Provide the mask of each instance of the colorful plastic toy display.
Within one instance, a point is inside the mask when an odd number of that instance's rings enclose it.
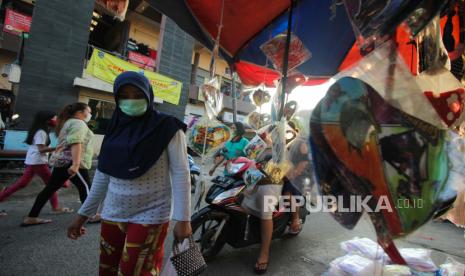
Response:
[[[255,159],[263,153],[267,147],[267,146],[266,142],[262,139],[261,139],[259,135],[257,135],[252,139],[251,139],[249,143],[244,150],[244,151],[249,159]]]
[[[200,155],[204,154],[208,155],[213,151],[218,148],[230,139],[231,135],[230,129],[226,126],[217,121],[210,121],[205,118],[199,121],[192,127],[188,136],[188,140],[190,148]],[[205,140],[205,132],[207,135]],[[204,149],[204,143],[206,146]]]
[[[332,86],[313,112],[310,123],[311,133],[310,140],[315,171],[321,192],[326,195],[342,196],[344,206],[349,206],[350,195],[357,195],[363,198],[371,197],[367,204],[373,212],[369,213],[378,235],[378,241],[394,262],[403,263],[403,260],[392,242],[392,238],[401,237],[413,231],[450,207],[455,197],[455,192],[451,191],[446,184],[449,171],[449,167],[446,149],[446,131],[405,113],[389,104],[370,86],[358,79],[346,77],[339,80]],[[356,225],[365,210],[358,212],[340,212],[336,210],[332,215],[344,227],[351,229]],[[377,209],[379,203],[391,209]],[[424,112],[436,112],[432,107]]]
[[[260,48],[263,52],[273,64],[274,68],[282,72],[283,58],[285,53],[286,33],[279,34],[262,45]],[[291,34],[291,38],[289,50],[288,63],[288,69],[291,70],[310,59],[313,56],[296,34]]]

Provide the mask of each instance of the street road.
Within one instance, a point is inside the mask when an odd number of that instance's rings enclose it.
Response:
[[[49,203],[43,210],[42,217],[54,219],[52,224],[23,228],[19,225],[33,203],[34,197],[43,185],[38,180],[0,205],[0,209],[8,210],[8,216],[0,219],[0,276],[42,275],[47,276],[97,275],[99,247],[99,225],[87,225],[87,235],[77,241],[68,240],[65,229],[74,216],[69,214],[61,215],[51,215]],[[356,228],[351,231],[344,229],[327,214],[316,213],[310,215],[302,233],[297,237],[290,239],[273,241],[268,275],[320,275],[327,270],[330,262],[343,254],[339,247],[339,243],[357,236],[375,239],[375,234],[368,217],[362,218]],[[423,247],[433,250],[433,259],[437,265],[442,264],[448,255],[465,264],[465,248],[464,231],[449,223],[431,222],[405,239],[397,241],[398,247]],[[236,249],[226,246],[215,259],[210,262],[207,275],[253,275],[252,268],[258,253],[259,245],[243,249]],[[59,195],[60,202],[76,210],[80,207],[77,191],[74,187],[60,190]],[[11,182],[3,178],[0,183],[0,188]],[[171,245],[171,234],[165,245]]]

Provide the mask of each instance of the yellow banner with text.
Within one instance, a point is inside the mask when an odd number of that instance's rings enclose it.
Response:
[[[150,80],[155,96],[162,99],[167,102],[173,104],[178,105],[180,99],[182,87],[182,82],[180,82],[157,73],[141,69],[135,65],[97,49],[94,49],[92,56],[87,67],[86,72],[91,75],[106,82],[113,84],[117,76],[121,73],[127,71],[133,71],[138,72],[146,76]]]

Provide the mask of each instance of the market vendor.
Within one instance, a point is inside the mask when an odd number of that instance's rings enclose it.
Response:
[[[248,143],[249,143],[248,139],[244,138],[245,130],[244,125],[240,122],[235,122],[231,128],[231,130],[234,134],[234,137],[229,141],[225,145],[220,151],[220,155],[215,158],[214,167],[209,171],[209,175],[212,176],[218,166],[220,166],[226,159],[226,161],[238,158],[239,157],[245,156],[244,150]],[[226,175],[226,170],[225,173]]]

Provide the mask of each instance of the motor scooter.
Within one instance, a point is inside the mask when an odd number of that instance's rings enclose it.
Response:
[[[213,183],[206,195],[205,200],[208,205],[197,212],[192,216],[191,221],[194,239],[199,246],[205,259],[208,260],[218,254],[225,244],[228,244],[235,248],[241,248],[260,243],[261,239],[261,222],[259,218],[249,215],[240,205],[246,185],[243,176],[246,171],[253,166],[260,168],[264,165],[243,157],[236,158],[238,159],[228,161],[226,165],[227,176],[218,176],[212,180]],[[284,212],[279,211],[273,213],[273,239],[293,236],[287,230],[292,218],[290,212]],[[299,215],[303,226],[309,213],[305,208],[300,208]]]

